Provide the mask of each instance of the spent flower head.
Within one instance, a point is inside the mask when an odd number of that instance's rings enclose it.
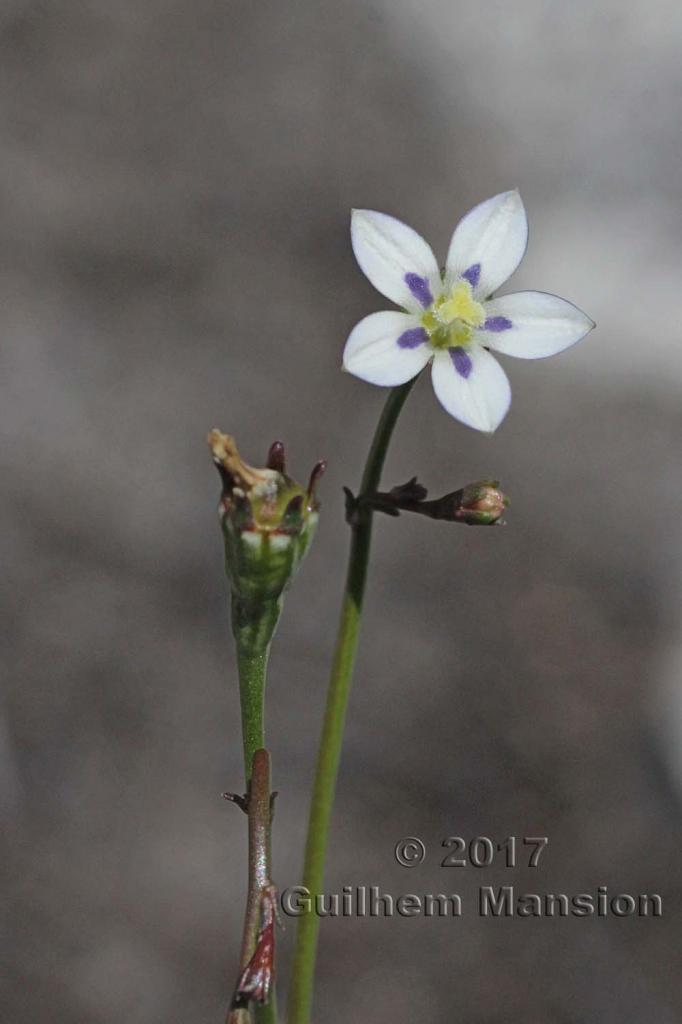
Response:
[[[429,245],[418,233],[391,215],[367,210],[353,210],[351,228],[352,244],[358,264],[375,288],[405,310],[373,313],[358,323],[347,340],[343,358],[344,369],[366,381],[383,386],[403,385],[432,361],[432,380],[436,396],[448,412],[469,427],[492,433],[504,418],[512,399],[507,375],[489,350],[526,359],[543,358],[560,352],[582,339],[594,326],[593,321],[569,301],[544,292],[524,291],[492,299],[492,294],[513,274],[525,253],[528,235],[526,214],[518,191],[509,191],[480,203],[459,222],[452,236],[443,274]]]
[[[207,440],[222,482],[222,493],[219,508],[225,543],[226,569],[235,595],[253,612],[262,604],[278,599],[293,577],[311,542],[317,525],[319,504],[315,495],[316,485],[326,466],[324,462],[317,463],[313,470],[307,487],[300,486],[285,473],[284,448],[280,441],[270,447],[266,468],[255,468],[242,461],[233,438],[215,429],[209,433]]]

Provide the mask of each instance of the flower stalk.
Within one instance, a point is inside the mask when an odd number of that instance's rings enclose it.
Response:
[[[359,500],[356,516],[351,524],[352,535],[346,582],[321,734],[311,799],[302,883],[314,897],[322,892],[330,823],[341,751],[346,714],[356,657],[371,541],[373,508]],[[308,1024],[311,1012],[319,926],[319,918],[312,912],[299,918],[289,1003],[288,1024]],[[379,421],[366,463],[359,496],[377,492],[384,462],[396,422],[415,380],[411,380],[390,392]]]

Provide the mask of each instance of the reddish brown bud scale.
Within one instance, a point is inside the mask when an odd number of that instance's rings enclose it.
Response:
[[[275,975],[275,935],[274,931],[277,912],[277,889],[272,883],[263,888],[261,896],[261,909],[262,921],[254,953],[239,978],[235,993],[235,1001],[240,1000],[257,1002],[263,1004],[268,1002]]]

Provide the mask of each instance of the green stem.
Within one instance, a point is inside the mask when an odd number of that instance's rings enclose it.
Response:
[[[322,729],[310,809],[303,875],[303,884],[313,897],[322,891],[330,822],[341,751],[346,713],[357,649],[362,607],[371,542],[372,508],[360,503],[353,525],[347,577]],[[288,1024],[309,1024],[312,1003],[319,920],[315,913],[308,913],[299,918],[289,1005]],[[410,382],[392,390],[383,409],[366,463],[359,496],[377,491],[388,447],[397,419],[414,382]]]
[[[248,787],[255,751],[265,746],[264,723],[264,699],[267,669],[272,638],[280,616],[282,602],[281,597],[258,606],[257,611],[244,601],[233,595],[232,608],[232,622],[236,645],[240,698],[245,779]]]

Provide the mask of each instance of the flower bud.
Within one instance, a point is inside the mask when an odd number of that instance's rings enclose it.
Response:
[[[501,522],[501,518],[509,504],[509,500],[499,489],[499,481],[480,481],[466,486],[459,491],[450,496],[453,503],[453,519],[471,525],[493,525]]]
[[[255,469],[241,460],[233,437],[214,429],[209,434],[207,440],[222,481],[222,493],[219,508],[225,544],[226,568],[236,602],[235,607],[240,617],[257,618],[262,607],[279,599],[295,574],[311,542],[318,519],[318,504],[315,494],[316,485],[326,466],[322,461],[314,467],[308,487],[304,489],[285,474],[284,446],[278,441],[270,447],[266,468]]]

